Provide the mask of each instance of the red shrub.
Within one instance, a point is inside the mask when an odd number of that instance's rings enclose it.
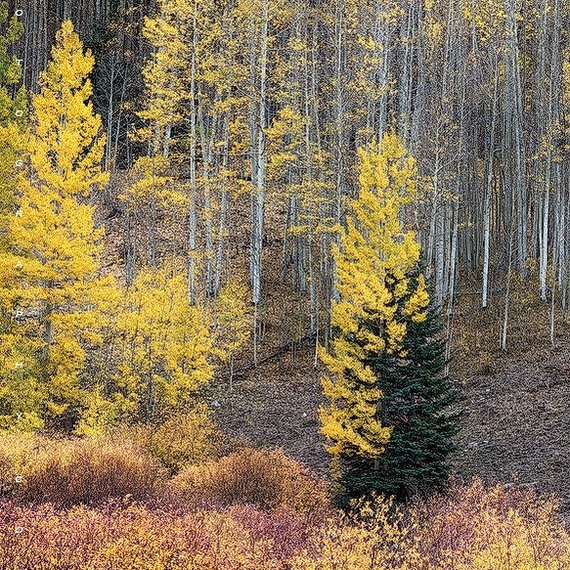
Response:
[[[95,570],[154,570],[161,568],[176,570],[200,569],[205,570],[286,570],[287,564],[283,549],[274,545],[274,539],[239,523],[239,518],[257,518],[253,512],[235,517],[233,513],[206,512],[181,516],[159,510],[150,511],[141,506],[131,506],[123,509],[108,507],[96,510],[83,506],[75,507],[67,511],[58,511],[51,505],[32,507],[19,507],[8,503],[0,512],[0,569],[35,570],[53,569],[78,570],[88,568]]]

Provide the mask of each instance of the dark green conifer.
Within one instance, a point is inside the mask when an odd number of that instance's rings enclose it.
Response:
[[[421,494],[440,487],[446,482],[450,470],[446,460],[454,448],[453,439],[459,428],[459,414],[456,408],[459,391],[446,374],[447,354],[443,321],[438,310],[431,304],[425,321],[417,323],[406,318],[407,332],[403,345],[405,356],[383,354],[376,358],[371,358],[367,363],[376,372],[379,386],[383,392],[378,412],[382,425],[393,426],[392,434],[383,454],[375,460],[355,456],[343,461],[341,468],[341,503],[346,504],[350,499],[372,492],[377,492],[395,496],[398,500],[404,500],[417,493]]]

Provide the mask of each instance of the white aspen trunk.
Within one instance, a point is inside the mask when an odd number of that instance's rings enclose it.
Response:
[[[193,40],[191,61],[190,94],[190,183],[189,210],[188,263],[188,298],[191,305],[195,304],[197,295],[196,288],[196,266],[197,232],[196,203],[197,190],[196,169],[197,126],[196,105],[196,55],[198,42],[197,27],[197,0],[194,1],[193,23]]]
[[[382,62],[378,71],[378,81],[381,92],[378,104],[378,113],[376,135],[379,143],[381,142],[386,131],[388,122],[388,89],[389,61],[388,56],[390,48],[390,36],[389,27],[385,20],[386,17],[383,12],[384,1],[380,0],[376,0],[375,8],[376,12],[375,41],[377,46],[381,46],[382,54]]]
[[[198,110],[198,119],[201,143],[203,162],[203,188],[204,204],[203,213],[205,225],[206,241],[205,261],[206,269],[205,288],[209,297],[214,294],[213,273],[213,230],[212,209],[211,186],[211,169],[213,140],[216,132],[216,118],[210,130],[211,134],[209,140],[206,134],[206,128],[204,122],[204,117],[203,104],[200,104]]]
[[[552,348],[555,344],[555,295],[556,285],[554,281],[553,283],[551,297],[550,325],[550,341]]]
[[[502,331],[501,336],[501,349],[506,352],[507,346],[508,328],[510,305],[510,297],[512,280],[513,242],[513,237],[512,224],[516,223],[513,218],[511,221],[511,227],[509,231],[509,240],[508,263],[508,269],[506,285],[504,310]],[[514,210],[514,203],[513,208]]]
[[[229,208],[230,204],[229,193],[226,187],[226,181],[222,180],[222,185],[220,203],[220,215],[218,231],[218,240],[216,256],[214,287],[214,295],[217,296],[221,288],[221,280],[223,265],[223,255],[226,241],[227,221],[229,214]],[[222,162],[222,169],[225,177],[228,168],[229,146],[229,112],[225,120],[224,134],[224,142]]]
[[[257,366],[258,340],[257,328],[258,314],[258,307],[261,296],[261,274],[265,196],[265,133],[267,117],[267,59],[268,37],[268,0],[264,0],[263,5],[260,57],[259,56],[260,72],[258,117],[259,122],[257,132],[255,153],[256,157],[256,171],[254,192],[252,198],[252,215],[251,265],[253,302],[255,307],[254,316],[254,365]]]
[[[540,297],[543,302],[546,302],[547,298],[547,280],[548,258],[549,219],[550,203],[550,159],[547,159],[548,161],[546,170],[543,209],[542,214],[542,229],[541,236],[540,259]]]
[[[340,223],[342,215],[342,200],[345,193],[343,171],[343,159],[344,137],[345,128],[344,121],[343,96],[343,86],[344,76],[343,72],[344,32],[344,15],[345,5],[344,0],[338,0],[336,7],[335,24],[335,96],[336,100],[335,107],[336,154],[336,221]]]
[[[449,277],[448,306],[447,311],[449,316],[451,316],[453,312],[454,301],[456,285],[457,264],[458,254],[458,241],[459,219],[459,202],[455,201],[453,205],[453,224],[450,259]]]
[[[554,37],[552,43],[552,56],[550,64],[550,71],[548,95],[548,108],[546,126],[548,130],[547,141],[547,150],[545,180],[542,226],[542,237],[540,263],[540,292],[541,300],[545,302],[547,297],[547,283],[550,216],[550,196],[552,180],[552,160],[553,134],[554,124],[558,122],[559,114],[555,114],[554,105],[559,101],[558,78],[560,74],[560,69],[558,52],[559,48],[559,29],[558,25],[559,15],[559,1],[555,0],[553,20],[554,28]],[[554,297],[555,277],[555,268],[553,263],[553,283],[552,294]],[[548,28],[546,20],[548,13],[545,9],[544,22],[544,29]],[[543,42],[545,48],[547,42]],[[557,196],[559,195],[557,186]]]
[[[444,219],[447,209],[442,203],[439,208],[436,209],[436,225],[435,248],[435,295],[436,305],[441,309],[443,302],[444,292],[445,282],[444,284],[445,244]]]
[[[487,308],[488,304],[489,267],[490,261],[490,248],[492,189],[494,162],[496,118],[498,91],[498,72],[495,77],[491,117],[490,138],[489,149],[487,159],[487,172],[486,189],[484,205],[484,218],[483,275],[482,308]]]
[[[528,259],[527,249],[528,223],[527,215],[528,211],[528,200],[525,171],[524,146],[522,127],[524,120],[524,114],[520,67],[520,54],[517,41],[518,28],[514,3],[510,0],[508,10],[511,29],[510,46],[511,50],[511,79],[514,92],[514,104],[515,102],[513,132],[514,136],[516,188],[516,196],[517,242],[517,251],[518,267],[525,273]]]
[[[115,72],[115,60],[114,57],[111,66],[108,90],[109,93],[107,115],[107,136],[105,150],[105,156],[104,167],[106,171],[109,171],[111,167],[111,162],[113,138],[113,125],[114,103],[114,94]]]

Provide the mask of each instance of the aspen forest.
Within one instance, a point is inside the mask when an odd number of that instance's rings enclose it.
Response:
[[[570,570],[570,3],[553,0],[0,0],[0,570]]]

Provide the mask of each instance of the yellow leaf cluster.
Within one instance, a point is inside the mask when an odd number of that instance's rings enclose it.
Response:
[[[77,403],[81,397],[80,378],[85,359],[85,345],[101,343],[99,331],[104,322],[100,309],[112,296],[113,284],[111,280],[97,277],[103,229],[94,227],[93,207],[84,203],[84,197],[107,182],[107,175],[100,169],[105,138],[101,133],[101,117],[94,115],[90,99],[92,89],[88,77],[95,63],[90,52],[85,53],[71,22],[67,21],[58,32],[50,63],[40,79],[40,92],[33,97],[31,127],[26,142],[27,165],[20,174],[19,184],[18,209],[7,217],[7,247],[0,252],[0,296],[3,311],[10,316],[11,322],[7,335],[8,345],[22,347],[22,359],[17,354],[18,350],[10,350],[10,361],[15,358],[19,364],[18,375],[32,386],[43,385],[48,393],[46,408],[51,416],[61,416],[71,403]],[[1,379],[9,386],[14,377],[12,372]],[[35,350],[35,359],[29,358],[32,345]]]
[[[122,396],[123,411],[141,415],[146,419],[151,419],[160,412],[187,403],[194,395],[197,388],[212,379],[213,369],[208,360],[213,346],[205,311],[196,306],[191,306],[186,295],[187,288],[184,277],[177,275],[172,276],[167,269],[142,271],[126,294],[121,305],[127,308],[120,313],[115,327],[121,340],[118,350],[121,356],[114,379]]]
[[[429,301],[424,278],[420,276],[413,290],[411,276],[419,261],[420,247],[413,232],[405,232],[401,220],[405,206],[414,199],[416,167],[415,161],[407,155],[396,135],[386,134],[379,149],[377,143],[360,152],[359,197],[353,201],[346,228],[340,232],[340,243],[333,252],[336,263],[336,285],[339,297],[331,309],[331,323],[337,332],[329,351],[321,350],[321,356],[330,374],[322,380],[323,391],[331,404],[321,411],[322,432],[333,443],[327,448],[332,455],[353,454],[374,458],[380,455],[390,436],[390,429],[382,425],[377,417],[378,407],[382,394],[377,386],[376,375],[368,363],[370,359],[385,353],[403,356],[402,343],[406,333],[405,317],[419,323],[426,317],[425,310]]]
[[[230,281],[221,290],[216,301],[214,323],[214,334],[217,346],[216,352],[223,362],[229,362],[247,342],[251,335],[252,321],[251,312],[248,308],[247,299],[247,288],[238,281]]]

